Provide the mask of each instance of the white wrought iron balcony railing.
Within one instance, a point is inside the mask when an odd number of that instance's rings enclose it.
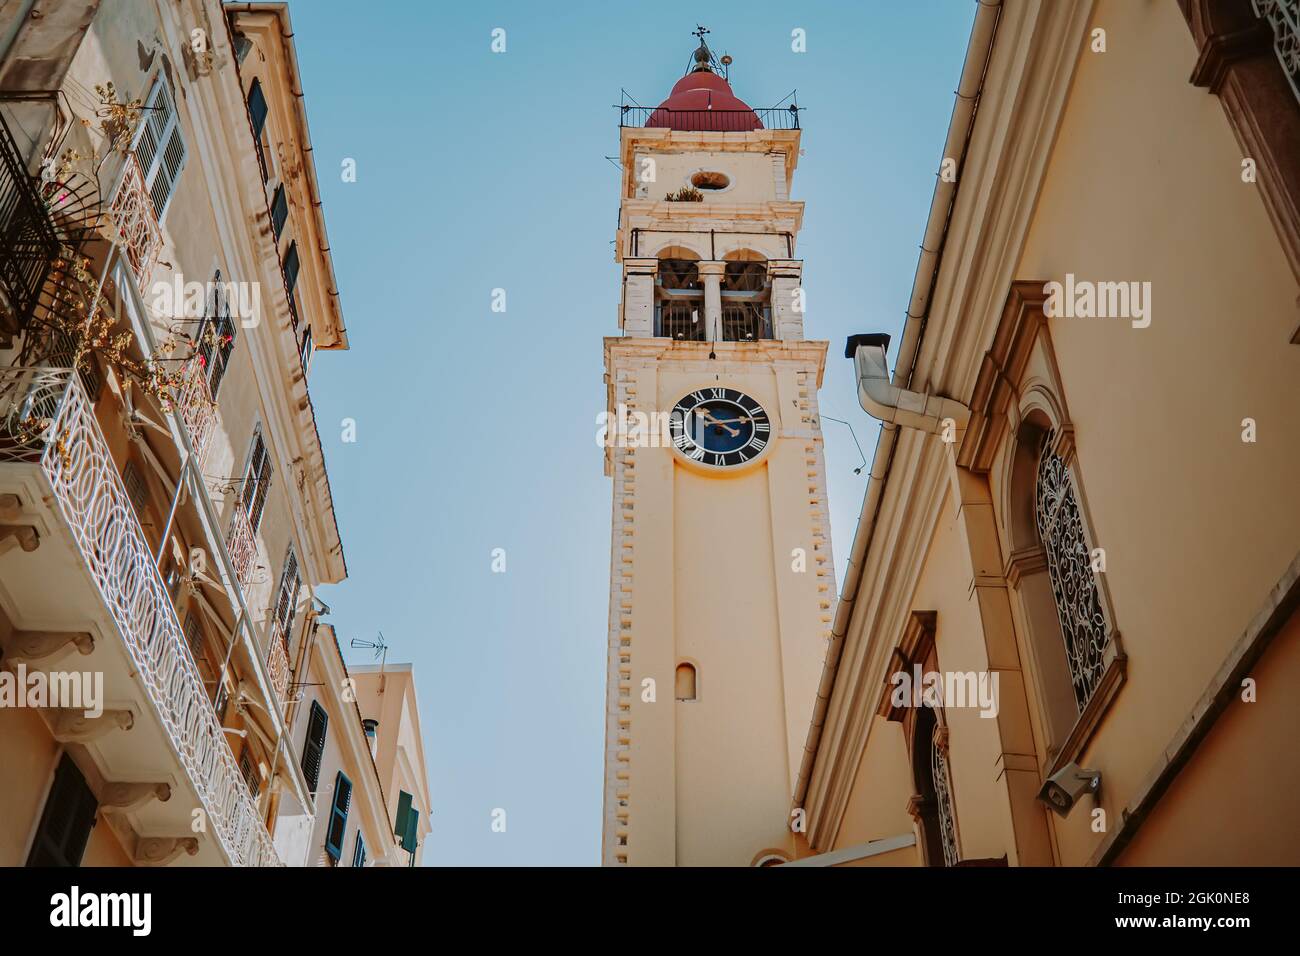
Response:
[[[76,375],[70,369],[18,368],[0,369],[0,468],[9,462],[37,465],[130,657],[175,754],[196,791],[209,825],[227,856],[235,865],[282,865],[210,705],[181,626],[100,429]]]
[[[127,157],[122,178],[114,195],[110,208],[110,219],[118,235],[123,252],[129,263],[138,285],[142,289],[147,288],[148,279],[158,259],[163,240],[151,197],[145,187],[144,177],[136,157],[132,154]]]
[[[1294,94],[1300,100],[1300,0],[1251,0],[1255,16],[1268,22],[1274,38],[1274,51]]]
[[[214,429],[216,415],[215,406],[209,386],[205,367],[195,360],[190,364],[185,381],[177,398],[177,410],[189,433],[193,453],[201,466],[209,438]]]
[[[279,621],[273,621],[270,636],[270,645],[267,650],[269,674],[271,682],[282,708],[288,703],[288,692],[290,684],[291,671],[287,650],[287,644]]]
[[[226,544],[241,589],[247,593],[256,566],[257,552],[256,537],[250,522],[247,510],[242,500],[237,498],[229,530],[227,534]]]

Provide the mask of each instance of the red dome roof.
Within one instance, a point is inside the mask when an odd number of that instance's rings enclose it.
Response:
[[[726,80],[715,73],[702,69],[689,73],[675,84],[670,95],[650,116],[645,124],[646,128],[667,128],[686,131],[749,131],[763,128],[763,124],[751,108],[735,96]]]

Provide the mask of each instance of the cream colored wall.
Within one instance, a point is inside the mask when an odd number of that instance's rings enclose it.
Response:
[[[907,805],[915,790],[902,725],[878,716],[872,716],[867,741],[859,761],[843,818],[829,851],[842,849],[915,831]],[[872,857],[862,865],[881,865],[880,861],[891,861],[900,854],[916,857],[916,846]]]
[[[1235,698],[1119,858],[1119,865],[1148,866],[1294,866],[1300,858],[1300,830],[1295,821],[1295,796],[1300,790],[1300,763],[1294,756],[1296,701],[1292,690],[1300,681],[1300,616],[1293,614],[1252,672],[1258,686],[1258,699],[1251,704]]]
[[[787,198],[778,192],[784,190],[785,160],[762,153],[703,151],[666,152],[646,150],[637,153],[637,170],[649,169],[642,162],[653,159],[655,180],[644,184],[637,179],[636,198],[662,200],[666,194],[691,185],[691,176],[700,171],[721,172],[730,177],[730,185],[724,190],[701,190],[706,202],[724,204],[767,201]],[[779,183],[772,172],[777,167],[781,170]]]
[[[0,867],[25,866],[32,839],[58,760],[59,748],[39,715],[30,708],[0,708],[0,767],[4,768],[4,785],[0,787]]]
[[[1287,342],[1297,323],[1294,283],[1255,186],[1241,182],[1241,155],[1217,99],[1187,82],[1197,55],[1176,4],[1139,4],[1102,0],[1092,20],[1112,38],[1106,54],[1083,53],[1017,275],[1021,279],[1150,280],[1153,308],[1151,327],[1137,330],[1123,319],[1051,319],[1050,331],[1076,433],[1079,460],[1096,543],[1107,550],[1107,581],[1129,660],[1129,678],[1084,759],[1104,772],[1104,805],[1114,818],[1142,780],[1292,558],[1300,537],[1300,509],[1292,506],[1300,435],[1300,351]],[[1087,814],[1075,813],[1065,822],[1054,821],[1062,863],[1083,863],[1101,837],[1088,831]],[[1258,421],[1258,443],[1241,442],[1242,418]]]
[[[824,495],[808,493],[821,469],[820,433],[796,408],[813,401],[823,343],[800,346],[802,360],[775,361],[763,353],[719,346],[719,359],[683,361],[680,349],[637,367],[636,392],[644,410],[670,410],[683,395],[704,385],[737,388],[759,401],[772,417],[774,438],[764,463],[738,474],[701,474],[685,467],[667,447],[635,450],[635,486],[625,500],[636,523],[632,573],[626,594],[631,609],[630,738],[626,768],[631,780],[628,862],[634,865],[748,865],[764,847],[793,848],[788,822],[789,800],[825,646],[823,633],[830,600],[820,588],[833,588],[828,551],[826,575],[818,577],[812,530],[824,519]],[[697,665],[699,701],[673,700],[674,670],[681,660]],[[807,553],[807,571],[793,571],[791,551],[800,546]],[[642,701],[642,680],[656,681],[656,701]],[[799,370],[812,379],[811,399],[796,386]],[[667,348],[642,339],[632,350]]]

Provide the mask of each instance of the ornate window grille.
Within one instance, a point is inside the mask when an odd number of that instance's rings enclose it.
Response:
[[[945,866],[951,867],[956,865],[959,860],[954,807],[949,782],[946,747],[946,728],[936,723],[931,740],[931,775],[934,788],[939,832]]]
[[[1274,38],[1273,47],[1294,94],[1300,101],[1300,0],[1251,0],[1255,15],[1269,24]]]
[[[1060,623],[1076,701],[1081,712],[1085,707],[1104,673],[1106,648],[1109,642],[1109,632],[1102,608],[1081,512],[1068,468],[1063,459],[1052,451],[1052,438],[1049,434],[1040,453],[1036,485],[1036,525],[1046,558],[1047,568]]]

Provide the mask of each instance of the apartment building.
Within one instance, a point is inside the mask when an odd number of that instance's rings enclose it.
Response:
[[[387,802],[391,832],[395,835],[399,849],[397,865],[416,867],[423,861],[426,839],[432,830],[430,795],[413,669],[409,663],[378,665],[356,665],[350,669],[358,705]]]
[[[343,665],[316,591],[347,573],[308,382],[314,351],[348,347],[329,250],[287,7],[278,3],[224,5],[213,0],[67,0],[57,3],[0,2],[0,649],[19,696],[0,708],[0,865],[276,865],[385,859],[391,854],[381,821],[388,814],[353,704],[344,703]],[[309,726],[322,709],[331,722],[330,745],[307,752]],[[316,832],[322,813],[335,821],[335,836]]]

